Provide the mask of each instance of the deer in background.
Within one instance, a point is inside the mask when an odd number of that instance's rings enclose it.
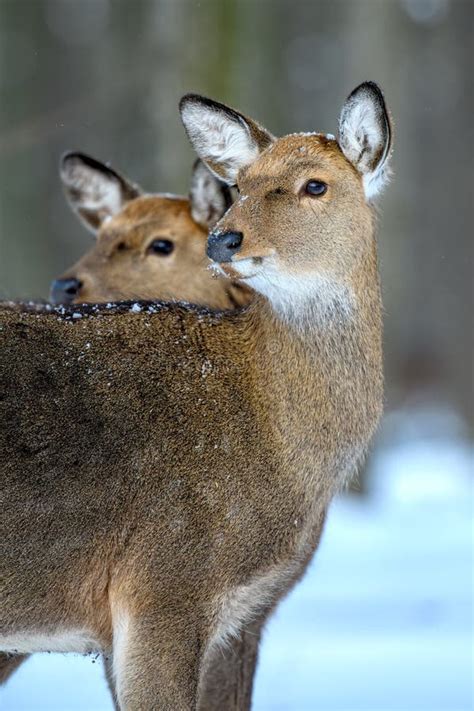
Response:
[[[221,649],[251,623],[260,625],[303,573],[317,545],[330,500],[354,472],[369,443],[381,415],[383,393],[380,297],[372,200],[385,181],[391,142],[390,121],[380,89],[370,82],[355,89],[342,107],[338,141],[323,134],[295,134],[277,139],[251,119],[223,105],[192,94],[180,103],[183,122],[195,150],[217,175],[238,186],[241,196],[217,225],[208,242],[208,252],[224,272],[256,289],[256,296],[245,310],[215,314],[191,305],[154,303],[87,306],[39,311],[5,304],[0,311],[1,369],[0,377],[2,512],[0,538],[0,649],[12,653],[97,650],[106,654],[120,711],[183,710],[201,708],[207,675],[217,666]]]
[[[237,283],[218,276],[209,269],[211,263],[205,253],[208,232],[231,204],[231,193],[228,187],[218,179],[198,159],[193,169],[189,199],[168,194],[147,195],[137,186],[106,165],[84,154],[68,152],[61,161],[60,174],[66,196],[72,208],[86,227],[96,235],[96,243],[78,262],[51,284],[51,301],[56,304],[99,302],[130,299],[154,299],[187,301],[218,309],[234,308],[245,304],[250,298],[250,291]]]
[[[197,303],[216,309],[229,309],[242,306],[251,299],[251,290],[246,287],[210,271],[211,260],[205,255],[208,231],[225,212],[232,202],[230,188],[210,172],[198,158],[193,167],[189,199],[168,194],[147,195],[136,185],[110,167],[83,153],[69,152],[61,160],[60,175],[68,202],[81,221],[96,237],[96,243],[79,261],[51,285],[51,301],[58,304],[117,301],[125,299],[172,299]],[[209,685],[205,709],[240,708],[249,703],[259,639],[257,633],[249,633],[233,644],[219,662],[215,684]],[[26,658],[20,655],[3,656],[0,652],[0,683],[5,682]]]

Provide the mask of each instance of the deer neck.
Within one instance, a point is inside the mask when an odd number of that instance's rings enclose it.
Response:
[[[292,316],[291,307],[283,310],[259,296],[250,312],[258,333],[255,343],[253,370],[255,380],[254,389],[261,401],[268,403],[268,425],[284,456],[285,465],[289,470],[296,469],[299,480],[318,485],[323,479],[327,484],[329,471],[332,484],[326,491],[329,496],[351,476],[365,450],[380,416],[382,399],[381,306],[375,251],[363,268],[351,275],[351,282],[318,294],[318,287],[310,298],[303,313]]]

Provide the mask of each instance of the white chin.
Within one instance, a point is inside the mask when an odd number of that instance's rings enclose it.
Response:
[[[256,264],[252,258],[246,259],[241,259],[230,263],[231,268],[240,276],[244,278],[249,278],[255,276],[260,273],[262,269],[261,265]]]

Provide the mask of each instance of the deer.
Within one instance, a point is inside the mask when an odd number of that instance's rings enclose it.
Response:
[[[211,262],[205,253],[208,231],[232,203],[231,190],[211,173],[199,159],[195,161],[192,172],[189,199],[168,193],[149,195],[139,186],[106,164],[84,153],[68,152],[61,157],[59,174],[68,203],[83,224],[95,236],[95,243],[82,258],[51,284],[51,302],[56,305],[116,301],[127,299],[174,299],[193,302],[216,309],[239,308],[250,300],[251,292],[248,288],[210,271]],[[245,698],[249,702],[258,645],[257,633],[249,633],[226,660],[222,657],[215,686],[209,693],[205,708],[230,708],[233,702],[240,708]],[[0,683],[5,682],[27,657],[19,655],[0,655]]]
[[[147,194],[136,184],[105,164],[83,153],[69,152],[62,157],[60,164],[60,177],[67,201],[84,226],[95,235],[95,244],[73,265],[51,284],[50,301],[55,304],[70,304],[135,299],[183,300],[217,309],[239,308],[251,298],[250,291],[238,283],[221,277],[209,268],[212,263],[206,256],[207,233],[232,203],[231,191],[198,160],[193,167],[189,199],[168,193]]]
[[[248,288],[210,271],[211,261],[204,255],[208,231],[232,203],[232,195],[227,185],[213,175],[199,159],[194,162],[189,199],[167,193],[148,195],[137,185],[111,167],[84,153],[67,151],[60,160],[60,176],[66,198],[74,213],[95,237],[95,244],[78,262],[51,284],[51,302],[57,305],[133,299],[174,299],[193,302],[217,309],[239,308],[250,300],[251,292]],[[220,660],[217,680],[206,701],[206,708],[230,708],[233,702],[241,709],[242,699],[249,701],[259,639],[255,633],[250,633],[235,646],[229,658]],[[5,682],[24,660],[25,656],[13,655],[2,658],[0,653],[0,683]]]
[[[241,194],[209,234],[207,252],[225,275],[251,287],[256,295],[244,309],[219,313],[193,304],[148,302],[47,307],[5,303],[0,309],[1,367],[0,371],[2,516],[1,520],[0,649],[9,655],[41,651],[95,651],[104,654],[116,705],[122,711],[202,709],[209,677],[216,678],[221,653],[252,626],[260,630],[276,606],[301,577],[318,546],[330,500],[353,475],[368,448],[383,410],[382,324],[374,200],[388,178],[392,140],[391,120],[380,88],[367,81],[349,95],[340,113],[338,138],[322,133],[297,133],[277,138],[251,118],[216,101],[191,93],[182,98],[179,111],[189,140],[204,164]]]
[[[204,255],[208,232],[234,200],[230,188],[206,168],[199,158],[194,162],[188,199],[168,193],[147,196],[142,188],[106,164],[83,153],[67,152],[60,161],[60,177],[66,198],[73,212],[95,236],[95,244],[78,262],[51,284],[51,303],[82,303],[131,299],[174,299],[188,301],[219,309],[239,308],[250,301],[251,289],[209,270],[213,263]],[[220,660],[215,683],[210,685],[205,704],[206,709],[239,708],[249,704],[259,642],[258,630],[251,630],[234,644],[228,655]],[[19,665],[17,657],[9,660],[13,671]]]

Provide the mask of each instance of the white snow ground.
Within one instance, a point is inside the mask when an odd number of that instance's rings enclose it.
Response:
[[[263,643],[254,696],[253,711],[469,711],[473,710],[472,605],[472,452],[463,441],[410,437],[380,451],[372,463],[373,488],[369,500],[342,495],[333,505],[319,551],[302,583],[290,594],[268,626]],[[87,656],[34,654],[0,691],[1,711],[112,711],[100,661]]]

